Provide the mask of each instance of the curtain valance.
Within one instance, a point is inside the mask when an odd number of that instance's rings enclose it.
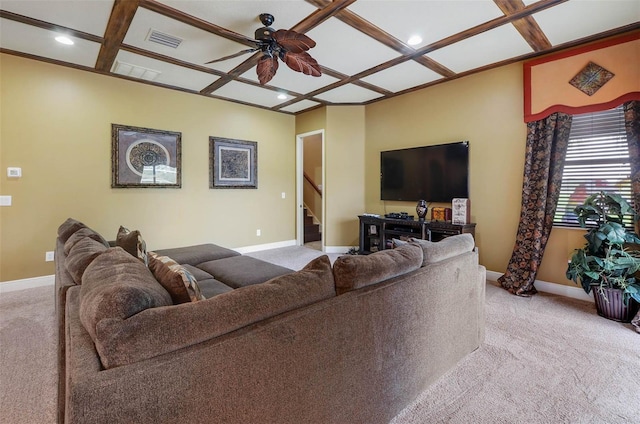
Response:
[[[556,112],[561,112],[573,115],[610,109],[630,100],[640,100],[640,30],[622,36],[579,47],[529,61],[524,63],[524,121],[530,122],[542,119]]]

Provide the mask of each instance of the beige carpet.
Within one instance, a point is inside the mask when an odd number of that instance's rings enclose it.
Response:
[[[0,423],[9,424],[26,424],[55,423],[57,369],[56,367],[54,297],[54,286],[49,286],[0,294]]]
[[[597,316],[593,304],[551,295],[539,294],[531,298],[518,298],[489,283],[487,287],[487,335],[485,345],[462,361],[460,365],[428,389],[393,420],[393,424],[456,423],[640,423],[640,334],[635,333],[630,325],[613,322]],[[53,287],[43,287],[0,295],[0,422],[4,424],[55,424],[56,383]],[[322,252],[300,247],[288,247],[250,254],[297,270]]]
[[[519,298],[492,284],[487,284],[487,328],[485,345],[464,360],[459,366],[428,389],[411,405],[395,418],[393,424],[442,423],[529,423],[582,423],[623,424],[640,423],[640,334],[636,333],[630,324],[622,324],[599,317],[592,303],[541,293],[529,298]]]

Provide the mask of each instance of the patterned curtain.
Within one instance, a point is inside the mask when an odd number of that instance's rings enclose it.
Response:
[[[629,150],[631,169],[631,180],[635,210],[640,210],[640,101],[631,101],[624,104],[624,108],[625,126]]]
[[[537,293],[534,283],[552,227],[557,204],[572,120],[572,116],[561,113],[554,113],[547,118],[527,124],[527,136],[521,214],[513,252],[505,274],[498,279],[503,288],[518,296],[530,296]]]

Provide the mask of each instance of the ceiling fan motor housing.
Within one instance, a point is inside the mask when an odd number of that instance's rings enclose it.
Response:
[[[264,27],[256,30],[254,34],[254,38],[257,40],[262,41],[269,41],[273,39],[273,38],[272,34],[276,31],[272,28],[270,27]]]
[[[259,15],[259,18],[264,27],[256,30],[254,34],[254,39],[262,41],[267,41],[272,40],[273,36],[271,35],[276,31],[270,27],[273,23],[275,19],[274,16],[268,13],[263,13]]]

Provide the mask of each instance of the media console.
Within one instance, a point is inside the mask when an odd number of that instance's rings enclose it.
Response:
[[[421,221],[408,219],[386,218],[381,216],[369,215],[359,215],[360,226],[359,235],[359,254],[369,254],[377,251],[391,248],[392,239],[396,238],[409,237],[422,239],[432,241],[439,241],[448,236],[466,233],[471,233],[475,238],[475,223],[463,224],[453,224],[449,221],[431,221],[427,220]]]

